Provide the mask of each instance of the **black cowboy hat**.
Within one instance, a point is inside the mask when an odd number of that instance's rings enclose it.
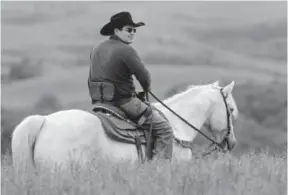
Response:
[[[100,34],[105,36],[112,35],[114,31],[114,28],[121,28],[126,25],[131,25],[129,26],[138,27],[143,26],[146,24],[142,22],[135,23],[133,22],[131,14],[128,12],[121,12],[114,15],[110,18],[110,22],[104,25],[100,31]]]

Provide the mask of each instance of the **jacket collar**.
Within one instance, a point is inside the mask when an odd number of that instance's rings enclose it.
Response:
[[[121,42],[125,44],[130,44],[126,42],[121,39],[117,36],[115,35],[111,35],[109,39],[112,40],[120,41]]]

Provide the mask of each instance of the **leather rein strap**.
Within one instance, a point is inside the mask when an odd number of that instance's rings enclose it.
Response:
[[[158,98],[150,91],[149,92],[153,97],[154,98],[160,103],[167,109],[175,115],[189,126],[198,132],[203,136],[214,144],[215,144],[220,147],[222,147],[222,143],[219,143],[202,132],[197,128],[193,125],[189,123],[189,122],[179,115],[174,111],[171,109]],[[188,142],[190,141],[184,141],[174,137],[175,141],[181,145],[185,146],[186,147],[191,144]]]

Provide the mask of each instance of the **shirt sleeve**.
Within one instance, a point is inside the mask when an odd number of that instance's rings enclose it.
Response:
[[[124,63],[135,76],[136,78],[139,82],[144,90],[144,91],[148,91],[150,89],[151,85],[151,76],[149,72],[146,68],[139,56],[138,54],[133,47],[129,46],[128,46],[121,52],[122,54],[121,56]]]

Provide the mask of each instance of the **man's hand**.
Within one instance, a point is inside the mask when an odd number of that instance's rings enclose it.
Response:
[[[144,91],[138,91],[140,92],[136,92],[136,96],[142,101],[145,102],[146,101],[145,97],[146,99],[146,92]]]

